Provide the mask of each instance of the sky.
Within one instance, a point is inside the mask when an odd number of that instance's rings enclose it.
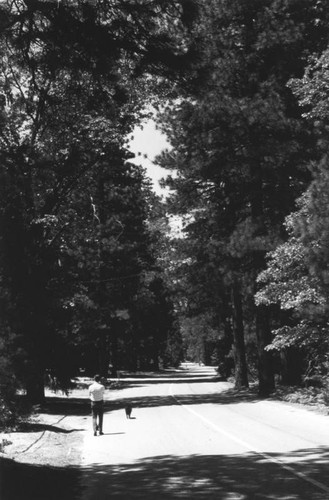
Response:
[[[166,197],[166,193],[170,192],[168,188],[161,188],[159,185],[159,180],[169,174],[174,175],[174,172],[161,168],[153,163],[154,158],[164,150],[166,149],[170,149],[170,145],[167,141],[166,136],[157,129],[154,120],[148,120],[141,128],[137,126],[133,133],[133,139],[130,141],[129,148],[137,157],[128,161],[141,165],[146,169],[147,175],[152,181],[154,191],[160,196]],[[177,237],[182,235],[181,231],[182,227],[182,219],[178,216],[170,216],[169,218],[172,234],[173,236]]]
[[[153,120],[148,120],[143,126],[143,128],[137,127],[132,134],[133,138],[130,142],[129,148],[136,156],[135,158],[129,161],[142,165],[147,171],[147,175],[152,181],[155,192],[160,196],[165,196],[167,189],[160,188],[159,181],[162,177],[166,177],[171,172],[158,166],[153,163],[155,157],[164,150],[170,148],[165,135],[157,129]]]

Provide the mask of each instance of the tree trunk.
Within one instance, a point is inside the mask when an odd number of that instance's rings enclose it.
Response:
[[[249,387],[248,378],[246,356],[244,336],[244,329],[242,311],[242,304],[239,284],[235,281],[232,288],[233,314],[233,335],[235,351],[234,355],[235,357],[235,388]]]
[[[272,354],[264,349],[270,343],[272,339],[269,318],[269,312],[265,306],[260,306],[256,308],[256,331],[258,355],[259,389],[259,394],[264,397],[268,396],[275,388],[274,376]],[[258,162],[254,162],[251,166],[250,172],[252,181],[251,200],[251,215],[256,228],[258,226],[258,234],[263,235],[266,239],[267,231],[264,222],[263,199],[263,187],[262,170],[261,166]],[[264,257],[264,253],[255,252],[254,257],[254,271],[258,274],[260,270],[264,268],[265,262]]]
[[[153,363],[154,363],[153,367],[154,371],[158,371],[160,370],[159,359],[159,346],[155,336],[152,341],[153,343]]]
[[[302,381],[302,366],[303,368],[302,355],[299,349],[292,348],[288,348],[280,353],[281,363],[281,383],[285,385],[300,385]]]
[[[265,351],[265,347],[271,343],[272,338],[269,319],[269,310],[264,306],[258,306],[256,310],[256,332],[258,348],[258,361],[259,383],[259,396],[266,397],[272,393],[275,388],[274,372],[273,367],[273,359],[271,351]]]
[[[112,372],[113,376],[117,377],[118,363],[118,326],[116,320],[113,320],[111,331],[110,342],[111,363],[112,367]]]
[[[99,334],[98,345],[98,373],[103,377],[107,377],[108,375],[109,360],[108,345],[108,339],[109,331],[106,329],[102,329]]]
[[[26,383],[26,393],[28,401],[32,404],[40,404],[44,402],[45,398],[45,388],[44,373],[42,369],[34,365],[31,369],[27,376]]]

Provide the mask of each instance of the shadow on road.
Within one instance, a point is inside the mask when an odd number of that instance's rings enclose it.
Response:
[[[198,366],[193,369],[181,367],[175,368],[169,368],[161,370],[154,372],[132,372],[120,371],[120,378],[123,379],[131,378],[136,379],[151,379],[153,378],[160,382],[164,379],[173,378],[177,379],[182,378],[192,378],[196,377],[201,378],[210,377],[212,373],[214,377],[217,377],[215,368],[203,367]]]
[[[45,402],[40,408],[40,412],[43,413],[56,415],[75,416],[85,416],[90,415],[90,403],[89,399],[85,398],[65,397],[52,397],[46,398]]]
[[[65,428],[54,425],[47,424],[41,423],[32,423],[26,422],[28,423],[21,424],[19,427],[19,432],[30,433],[40,432],[47,431],[57,433],[69,434],[73,432],[83,431],[86,430],[81,428],[79,429],[65,429]]]
[[[80,476],[82,472],[75,468],[59,468],[16,462],[10,459],[0,458],[0,500],[80,500],[81,496]]]
[[[218,382],[225,381],[224,379],[218,376],[208,377],[197,375],[191,376],[184,375],[172,377],[171,378],[168,374],[167,378],[162,376],[157,378],[155,376],[146,378],[135,376],[133,380],[134,387],[139,387],[143,384],[167,384],[171,382],[176,384],[191,383],[201,383]],[[132,387],[132,379],[121,378],[119,383],[121,386],[120,388]],[[114,381],[113,384],[117,384]]]
[[[91,496],[87,495],[88,500],[106,500],[110,498],[154,500],[184,498],[227,500],[259,500],[263,499],[316,500],[328,500],[328,494],[264,457],[253,453],[243,455],[191,456],[160,456],[152,457],[129,464],[121,464],[114,466],[102,466],[96,465],[86,468],[56,468],[32,466],[2,459],[0,463],[0,500],[82,500],[87,487],[94,491]],[[268,454],[273,460],[291,458],[290,466],[311,478],[321,482],[328,479],[329,448],[324,447],[297,451],[286,455]]]
[[[166,396],[155,396],[127,398],[118,399],[110,401],[105,404],[105,411],[117,410],[123,408],[128,402],[135,408],[161,407],[164,406],[176,406],[179,404],[189,405],[208,404],[216,404],[220,405],[225,404],[238,404],[248,402],[257,402],[261,400],[255,393],[244,391],[237,391],[233,389],[230,389],[225,391],[212,394],[194,394],[178,395],[176,399],[170,395]]]
[[[166,406],[175,406],[181,403],[185,405],[204,404],[237,404],[245,402],[256,402],[260,400],[256,393],[249,391],[237,391],[233,389],[229,389],[221,392],[210,394],[189,394],[177,396],[178,401],[171,396],[154,396],[126,398],[122,398],[118,397],[109,401],[105,401],[104,407],[105,412],[109,412],[124,408],[128,402],[135,408],[146,408]],[[90,414],[90,404],[87,398],[64,397],[54,397],[46,398],[46,402],[41,409],[42,413],[71,416],[86,416]]]

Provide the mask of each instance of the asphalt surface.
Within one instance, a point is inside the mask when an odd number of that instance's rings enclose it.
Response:
[[[107,391],[103,436],[93,437],[91,421],[87,421],[82,456],[79,499],[83,500],[132,499],[172,499],[185,498],[235,500],[273,499],[288,500],[329,500],[329,417],[293,405],[234,394],[229,383],[213,381],[214,369],[192,365],[185,365],[185,369],[161,379],[147,379],[129,380],[130,387],[115,391]],[[126,419],[123,407],[128,400],[133,406],[132,420]]]
[[[169,370],[159,375],[122,378],[119,384],[113,382],[105,397],[104,436],[93,436],[87,387],[89,380],[85,380],[68,398],[49,395],[46,406],[38,422],[25,431],[6,435],[13,442],[0,457],[0,500],[94,500],[127,499],[160,500],[164,499],[269,500],[329,500],[329,417],[296,405],[261,399],[247,391],[237,393],[228,382],[219,382],[214,369],[186,363],[180,370]],[[132,419],[126,419],[124,408],[128,401],[133,407]]]

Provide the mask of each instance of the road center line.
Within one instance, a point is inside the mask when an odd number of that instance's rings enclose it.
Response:
[[[274,458],[258,449],[247,442],[243,440],[224,430],[215,424],[205,417],[186,405],[180,402],[178,398],[173,394],[173,386],[172,383],[169,389],[170,395],[174,398],[176,402],[180,405],[187,411],[191,413],[203,421],[217,432],[225,436],[234,441],[245,448],[249,451],[255,452],[259,455],[263,457],[267,460],[278,465],[282,468],[301,479],[309,483],[328,494],[329,494],[329,487],[318,481],[309,477],[303,473],[296,470],[292,467],[275,458]]]

